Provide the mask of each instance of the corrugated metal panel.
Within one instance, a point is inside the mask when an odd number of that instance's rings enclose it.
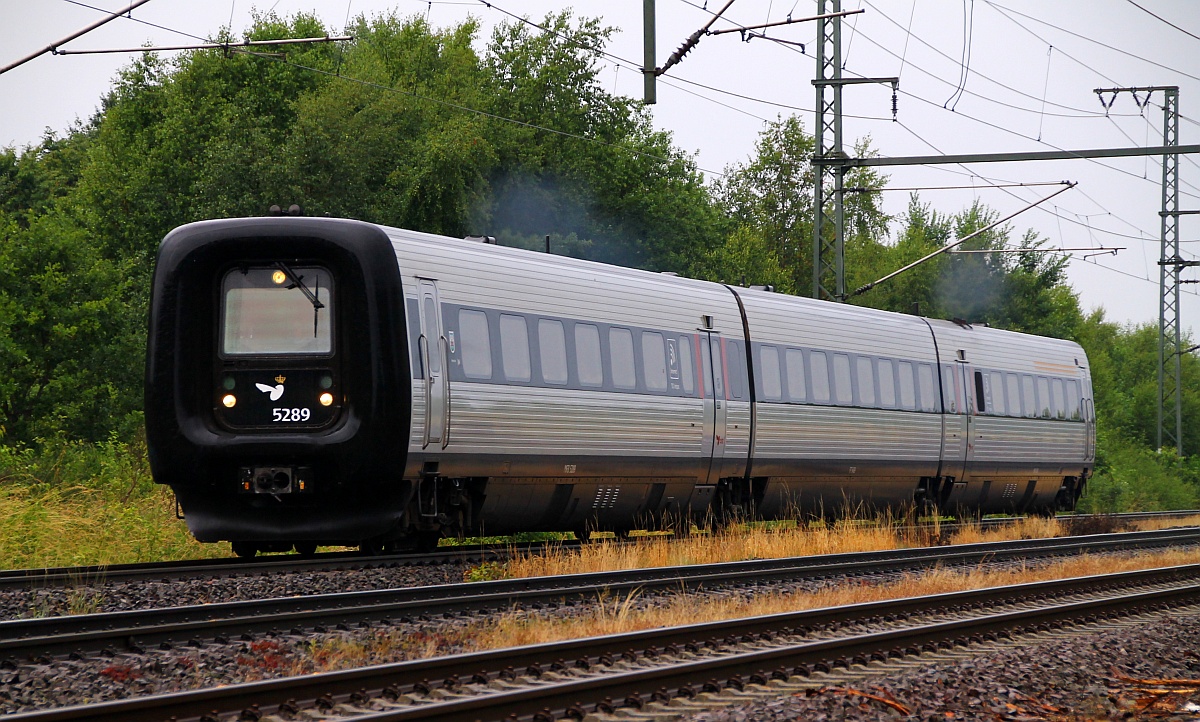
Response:
[[[905,412],[818,406],[771,404],[759,404],[756,433],[755,456],[791,459],[843,459],[928,461],[936,466],[940,445],[941,422],[938,415]]]
[[[562,455],[603,453],[616,455],[669,457],[700,456],[702,451],[702,402],[698,399],[671,397],[654,397],[654,404],[647,403],[647,397],[635,394],[571,391],[475,383],[459,383],[452,387],[451,443],[446,451],[456,453],[507,453],[515,455],[547,454]]]

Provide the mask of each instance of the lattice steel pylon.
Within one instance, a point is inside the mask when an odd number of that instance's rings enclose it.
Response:
[[[818,20],[816,61],[818,76],[814,83],[816,91],[816,113],[814,173],[813,266],[813,298],[840,301],[845,298],[844,277],[844,230],[843,187],[845,166],[820,163],[825,158],[845,158],[842,134],[842,108],[841,17]],[[818,15],[841,12],[841,0],[818,0]],[[833,219],[826,214],[824,191],[827,177],[833,181]]]
[[[1180,273],[1184,268],[1197,265],[1196,261],[1185,261],[1180,254],[1179,241],[1178,154],[1164,153],[1162,161],[1163,174],[1162,189],[1160,279],[1160,333],[1158,375],[1159,400],[1158,413],[1158,449],[1162,448],[1165,441],[1174,441],[1178,456],[1183,457],[1182,437],[1181,338],[1180,303]],[[1178,145],[1178,87],[1163,87],[1164,103],[1163,146],[1169,147]]]
[[[1184,260],[1180,253],[1179,216],[1196,212],[1179,210],[1178,160],[1179,156],[1178,135],[1178,86],[1151,86],[1145,87],[1105,88],[1095,90],[1106,110],[1111,107],[1118,93],[1129,92],[1141,110],[1148,105],[1154,92],[1163,93],[1163,112],[1162,199],[1160,245],[1160,300],[1158,364],[1157,448],[1161,451],[1165,443],[1174,442],[1178,456],[1183,457],[1182,434],[1182,369],[1181,354],[1186,352],[1182,347],[1180,308],[1180,285],[1190,281],[1181,281],[1180,274],[1184,269],[1200,265],[1200,261]],[[1106,101],[1105,94],[1112,94],[1111,98]]]

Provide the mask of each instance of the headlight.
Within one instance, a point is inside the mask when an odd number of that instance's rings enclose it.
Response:
[[[232,408],[236,405],[237,401],[235,396],[231,394],[227,394],[222,398],[222,402],[224,406],[228,408]]]
[[[333,404],[334,398],[332,394],[328,392],[323,392],[319,397],[319,401],[322,406],[329,406]]]

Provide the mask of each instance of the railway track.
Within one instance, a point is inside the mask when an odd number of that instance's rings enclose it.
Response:
[[[529,542],[463,547],[442,547],[430,552],[411,552],[381,555],[369,555],[356,552],[328,552],[309,557],[282,555],[259,556],[249,560],[235,558],[188,560],[150,563],[0,570],[0,590],[41,588],[165,580],[372,568],[495,560],[505,559],[511,551],[530,552],[552,545],[578,547],[582,542],[568,540],[557,542]],[[1101,522],[1106,523],[1125,523],[1151,519],[1180,519],[1200,515],[1200,510],[1145,512],[1103,515],[1065,514],[1058,517],[1061,521],[1073,523]],[[1022,517],[993,518],[977,521],[984,529],[1013,523]],[[938,527],[944,534],[953,533],[960,525],[945,522]]]
[[[1012,541],[979,544],[659,568],[318,595],[97,614],[0,621],[0,659],[48,662],[56,656],[144,650],[182,645],[196,646],[259,634],[302,634],[374,624],[385,626],[459,616],[480,611],[518,608],[533,609],[590,602],[603,593],[616,594],[667,592],[759,585],[766,583],[849,578],[917,570],[935,566],[954,567],[1105,552],[1200,544],[1200,527],[1156,531]]]
[[[610,714],[622,707],[648,713],[664,706],[677,712],[713,703],[713,699],[753,691],[781,695],[818,684],[822,675],[978,645],[985,645],[1068,627],[1104,624],[1111,620],[1200,605],[1200,565],[1185,566],[1043,582],[763,616],[413,661],[337,672],[8,716],[22,722],[202,720],[206,722],[259,719],[270,713],[278,719],[352,719],[369,722],[501,720],[513,715],[540,721]]]

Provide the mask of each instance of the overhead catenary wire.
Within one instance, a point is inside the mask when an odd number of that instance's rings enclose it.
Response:
[[[75,32],[20,59],[0,68],[0,75],[5,73],[37,58],[47,53],[53,53],[59,46],[78,38],[98,28],[119,17],[128,15],[135,9],[145,4],[151,0],[135,0],[126,7],[120,11],[108,13],[107,17],[102,18]]]
[[[863,285],[848,295],[847,299],[860,295],[889,280],[943,253],[949,252],[963,243],[1010,220],[1014,217],[1043,203],[1069,190],[1077,184],[1071,183],[1059,190],[1024,207],[990,223],[902,267],[872,282]]]
[[[326,42],[335,42],[353,40],[353,36],[325,36],[319,37],[267,40],[256,40],[221,42],[170,46],[144,46],[132,48],[93,49],[73,50],[54,50],[55,55],[73,55],[148,52],[221,49],[230,50],[236,48],[243,48],[265,46],[277,46]]]

